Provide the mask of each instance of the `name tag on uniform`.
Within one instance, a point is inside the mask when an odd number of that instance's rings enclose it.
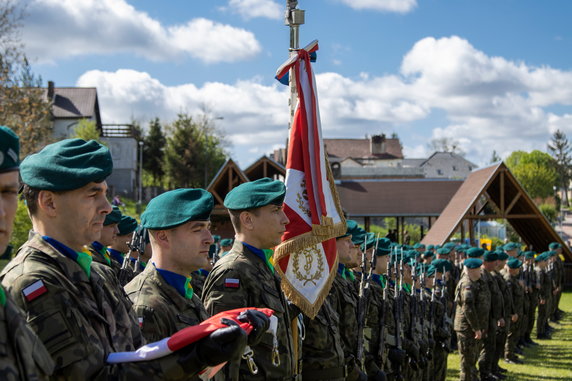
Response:
[[[48,291],[42,280],[38,280],[35,282],[23,289],[23,293],[27,301],[30,302]]]
[[[240,280],[235,278],[226,278],[224,284],[225,287],[228,288],[239,288],[240,286]]]

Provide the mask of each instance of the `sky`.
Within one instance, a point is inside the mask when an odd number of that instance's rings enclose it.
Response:
[[[572,0],[299,0],[298,8],[306,10],[306,23],[299,28],[301,47],[317,38],[320,48],[313,67],[316,77],[324,138],[360,138],[374,134],[399,135],[406,158],[422,158],[431,155],[430,140],[448,138],[458,141],[467,158],[480,166],[489,164],[494,149],[504,159],[514,150],[545,150],[551,136],[557,129],[572,135],[572,30],[569,19],[572,12]],[[207,109],[230,143],[229,154],[244,168],[263,155],[283,146],[288,134],[288,88],[274,80],[276,69],[288,58],[289,30],[284,24],[285,0],[27,0],[27,7],[21,37],[35,73],[59,86],[97,87],[103,123],[127,123],[136,119],[144,128],[156,116],[165,124],[174,121],[179,113],[198,114]]]

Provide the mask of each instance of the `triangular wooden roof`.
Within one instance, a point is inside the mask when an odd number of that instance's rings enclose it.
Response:
[[[213,194],[214,200],[214,214],[218,210],[224,209],[224,199],[230,190],[241,184],[250,181],[244,173],[232,159],[228,159],[225,163],[219,170],[207,188],[207,190]]]
[[[548,251],[548,245],[552,242],[559,242],[563,247],[563,253],[567,261],[572,261],[572,253],[569,248],[557,233],[533,201],[503,162],[499,162],[488,167],[473,171],[457,191],[421,242],[428,244],[443,244],[453,235],[465,220],[469,220],[469,225],[472,226],[472,221],[479,220],[506,219],[526,244],[539,252]]]
[[[286,173],[286,170],[284,166],[269,157],[264,155],[246,169],[243,173],[252,181],[266,177],[275,178],[277,179],[281,177],[284,178]]]

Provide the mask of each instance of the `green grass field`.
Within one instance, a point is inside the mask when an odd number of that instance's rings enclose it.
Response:
[[[560,324],[550,323],[556,329],[552,340],[539,340],[533,339],[541,345],[530,348],[525,348],[524,356],[521,356],[525,363],[521,365],[514,365],[508,364],[501,360],[500,365],[508,370],[506,381],[568,381],[572,380],[572,292],[565,292],[562,297],[559,307],[567,313]],[[455,381],[459,379],[459,358],[458,354],[451,354],[448,358],[448,368],[447,381]]]

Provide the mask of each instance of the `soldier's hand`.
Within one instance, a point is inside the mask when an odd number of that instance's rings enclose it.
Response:
[[[546,302],[546,300],[544,299],[540,299],[539,303],[542,305],[544,305]]]
[[[474,337],[476,340],[480,340],[482,337],[482,332],[481,330],[477,330],[476,332],[475,330],[475,335]]]
[[[255,310],[245,310],[239,314],[237,319],[242,322],[246,322],[250,324],[253,328],[253,329],[248,336],[248,345],[253,346],[260,342],[264,333],[267,331],[270,325],[270,319],[263,313],[259,311]]]
[[[505,327],[506,323],[504,319],[505,318],[502,318],[498,320],[498,326],[502,328],[503,327]]]
[[[512,322],[516,322],[517,321],[519,317],[518,314],[513,314],[511,318]]]
[[[239,358],[243,353],[247,343],[247,336],[245,331],[237,324],[233,321],[226,319],[222,319],[224,323],[228,325],[228,327],[218,329],[205,338],[201,339],[198,343],[197,350],[200,359],[209,366],[213,366],[223,362]]]

